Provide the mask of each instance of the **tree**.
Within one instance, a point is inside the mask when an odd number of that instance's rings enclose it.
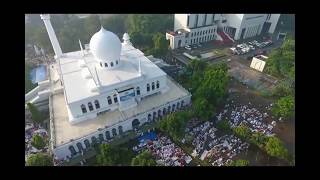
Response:
[[[187,123],[191,117],[191,112],[187,111],[180,111],[168,115],[161,121],[159,123],[159,129],[164,132],[165,132],[169,135],[175,140],[179,141],[184,135],[184,133]]]
[[[234,131],[236,135],[244,139],[249,139],[251,136],[251,132],[250,130],[246,125],[242,124],[240,125],[239,126],[234,128]]]
[[[207,99],[203,98],[198,98],[193,104],[193,111],[194,115],[198,117],[200,119],[204,121],[205,121],[209,120],[212,116],[214,111],[214,109],[213,105],[210,104]]]
[[[132,159],[131,165],[134,166],[156,166],[156,162],[152,156],[152,155],[149,151],[145,151],[143,152]]]
[[[217,123],[217,128],[220,130],[228,132],[231,130],[230,123],[225,119],[220,121]]]
[[[272,109],[272,112],[275,116],[280,117],[289,118],[293,116],[294,115],[295,107],[295,102],[293,96],[286,96],[281,98],[277,101]]]
[[[231,162],[228,166],[248,166],[249,165],[249,161],[248,160],[238,159],[239,160],[235,160]]]
[[[154,34],[152,38],[154,46],[154,55],[157,56],[163,56],[167,53],[168,49],[168,41],[166,39],[164,34],[162,33],[157,33],[155,34]]]
[[[53,161],[52,156],[51,158],[48,154],[42,153],[38,153],[36,154],[32,154],[27,158],[26,165],[29,166],[53,166]]]
[[[110,17],[105,18],[101,18],[101,22],[104,27],[108,30],[118,35],[119,38],[121,39],[124,33],[127,32],[126,25],[125,23],[128,15],[122,14],[118,14],[120,15],[114,15]]]
[[[272,137],[268,137],[266,141],[265,149],[268,154],[272,156],[280,158],[285,159],[288,157],[288,151],[284,146],[281,140],[274,136],[270,136]]]
[[[110,166],[115,165],[119,158],[120,158],[119,155],[113,147],[112,148],[110,144],[101,144],[99,147],[100,151],[98,155],[97,153],[96,159],[97,157],[97,163],[100,165],[106,166]]]
[[[255,144],[261,148],[263,148],[265,144],[267,137],[263,134],[260,132],[254,132],[256,133],[252,133],[250,140],[253,144]]]
[[[39,135],[35,134],[36,135],[33,135],[31,143],[31,145],[40,150],[41,149],[42,149],[46,146],[46,142],[44,138]]]
[[[31,103],[27,103],[27,106],[31,114],[32,118],[32,119],[34,122],[39,124],[43,122],[44,119],[43,118],[41,114],[37,108]]]

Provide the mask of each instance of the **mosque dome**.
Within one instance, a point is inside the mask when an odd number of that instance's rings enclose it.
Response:
[[[117,65],[120,58],[121,50],[122,47],[121,42],[118,37],[118,36],[111,32],[106,30],[102,27],[101,27],[100,31],[96,33],[91,37],[90,44],[90,49],[95,58],[100,62],[105,63],[117,62]]]

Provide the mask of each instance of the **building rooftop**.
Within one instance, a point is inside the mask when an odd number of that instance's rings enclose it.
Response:
[[[68,114],[63,92],[56,94],[52,96],[53,117],[54,127],[55,141],[55,145],[58,146],[68,142],[72,139],[78,139],[95,132],[100,128],[105,128],[105,126],[111,126],[118,123],[123,121],[129,118],[157,107],[178,99],[189,95],[189,92],[171,80],[172,79],[167,78],[167,82],[168,90],[162,94],[158,94],[144,98],[136,107],[121,112],[117,110],[105,113],[98,116],[94,119],[86,121],[81,122],[77,124],[71,125],[68,118]]]
[[[101,83],[102,89],[112,89],[118,88],[124,86],[129,83],[133,83],[165,75],[165,73],[148,59],[140,50],[136,49],[130,45],[126,45],[122,44],[122,48],[119,66],[114,69],[106,69],[100,68],[100,66],[90,51],[85,51],[85,55],[83,57],[81,51],[77,51],[63,54],[59,61],[60,61],[61,70],[63,78],[65,91],[66,91],[66,98],[69,104],[70,103],[82,100],[82,99],[94,96],[99,95],[99,91],[91,91],[99,85],[99,80]],[[142,78],[139,74],[139,59],[141,62],[141,66]],[[82,75],[85,74],[90,76],[93,78],[86,78]],[[84,68],[80,67],[81,63],[87,66]]]

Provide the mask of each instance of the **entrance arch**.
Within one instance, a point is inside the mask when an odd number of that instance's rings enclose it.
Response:
[[[134,129],[139,127],[140,123],[138,119],[134,119],[132,122],[132,128]]]
[[[122,135],[123,133],[123,127],[121,126],[118,127],[119,135]]]
[[[182,47],[181,46],[181,40],[179,40],[178,43],[178,48]]]
[[[73,146],[72,144],[70,147],[69,145],[69,149],[71,153],[71,157],[76,155],[77,153],[74,147]]]
[[[152,115],[150,114],[148,114],[148,122],[151,122],[152,118]]]
[[[113,136],[117,136],[117,132],[115,128],[112,129],[112,134]]]
[[[84,149],[81,142],[78,142],[76,145],[80,153],[81,152],[84,150]]]
[[[106,138],[107,139],[111,139],[111,136],[109,131],[107,131],[105,132]]]
[[[85,149],[90,148],[90,143],[88,139],[87,139],[83,141],[85,142],[84,143],[86,147],[87,148]]]

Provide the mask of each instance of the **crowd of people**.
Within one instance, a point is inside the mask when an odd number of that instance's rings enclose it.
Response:
[[[217,129],[214,127],[214,123],[208,121],[203,123],[198,126],[193,128],[188,131],[188,135],[193,137],[192,144],[194,148],[192,156],[199,157],[202,161],[206,159],[214,166],[220,166],[228,164],[231,160],[234,157],[241,152],[245,150],[249,147],[249,144],[241,141],[241,140],[233,135],[226,135],[219,137],[216,134]]]
[[[229,103],[225,105],[225,110],[218,115],[217,117],[218,121],[222,119],[228,119],[232,128],[236,127],[243,123],[248,126],[251,131],[254,132],[259,132],[264,134],[265,135],[269,136],[274,135],[272,131],[276,123],[274,120],[272,123],[267,123],[265,119],[269,116],[267,112],[261,113],[257,108],[253,107],[250,106],[252,106],[250,101],[248,105],[238,105],[234,103],[229,107]],[[264,108],[267,110],[270,110],[271,105]]]
[[[138,145],[133,148],[134,151],[138,151],[140,152],[146,149],[148,149],[156,160],[157,164],[165,166],[185,166],[189,164],[192,160],[191,156],[187,155],[181,148],[176,145],[167,137],[163,135],[159,134],[158,134],[156,139],[144,141],[140,142]]]
[[[48,139],[48,134],[46,130],[39,125],[38,125],[31,123],[27,123],[25,127],[25,155],[26,157],[30,155],[31,154],[33,154],[41,152],[48,152],[48,145],[47,145],[42,149],[38,149],[32,146],[31,141],[32,143],[32,137],[36,134],[41,136],[42,138],[47,139]]]

